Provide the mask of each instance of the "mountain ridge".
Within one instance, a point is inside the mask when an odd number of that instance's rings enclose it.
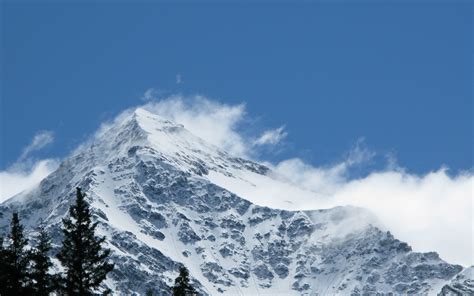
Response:
[[[268,176],[270,168],[229,154],[193,135],[182,126],[140,108],[126,114],[98,132],[92,141],[79,148],[33,190],[21,193],[0,204],[0,210],[6,213],[19,212],[29,232],[43,220],[53,237],[54,249],[58,248],[61,238],[60,223],[73,199],[75,187],[81,187],[87,195],[95,220],[99,222],[99,234],[107,236],[107,246],[112,249],[112,260],[118,265],[105,284],[118,294],[142,295],[147,289],[152,288],[164,295],[171,293],[169,287],[182,263],[189,268],[193,283],[202,294],[257,295],[266,294],[303,295],[324,295],[333,294],[356,295],[375,293],[410,293],[433,294],[462,270],[462,266],[447,264],[435,253],[415,253],[407,244],[396,239],[380,225],[376,217],[365,209],[350,206],[308,211],[292,211],[270,208],[271,194],[256,198],[242,198],[215,180],[216,175],[242,180],[254,186],[259,184],[246,176],[254,175],[280,182]],[[9,214],[0,219],[0,231],[5,232]]]

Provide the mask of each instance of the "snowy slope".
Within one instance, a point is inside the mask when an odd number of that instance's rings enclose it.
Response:
[[[98,134],[92,142],[80,148],[34,190],[22,193],[0,205],[0,211],[7,213],[0,222],[2,232],[6,231],[10,212],[19,211],[23,221],[31,231],[41,220],[47,224],[56,244],[61,243],[60,224],[74,198],[74,188],[79,186],[86,192],[101,234],[107,236],[116,268],[106,283],[119,295],[142,295],[146,289],[152,288],[164,295],[170,294],[169,287],[182,264],[189,268],[194,283],[202,294],[255,295],[356,295],[380,293],[413,294],[435,294],[463,268],[443,262],[436,253],[416,253],[405,243],[399,241],[381,227],[374,216],[366,210],[354,207],[338,207],[330,209],[310,211],[289,211],[269,208],[265,205],[275,204],[280,208],[291,208],[291,197],[278,196],[279,188],[294,186],[277,176],[265,166],[230,155],[194,136],[182,126],[138,108]],[[259,185],[270,182],[276,192],[258,192]],[[311,199],[312,193],[301,189],[301,196]]]
[[[444,286],[438,295],[443,296],[449,296],[470,295],[474,295],[474,266],[470,266],[472,267],[467,268],[460,273],[452,280]]]

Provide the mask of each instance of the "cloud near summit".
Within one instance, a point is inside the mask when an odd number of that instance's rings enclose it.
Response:
[[[348,169],[370,162],[376,153],[366,148],[361,138],[340,162],[332,165],[316,166],[298,158],[292,158],[276,163],[267,163],[276,172],[298,186],[308,189],[315,193],[314,203],[299,205],[301,209],[313,209],[343,205],[354,205],[370,209],[396,237],[411,244],[415,251],[438,251],[442,258],[452,263],[467,265],[474,264],[473,221],[473,197],[474,178],[470,171],[451,177],[441,163],[439,169],[423,175],[410,174],[396,164],[396,160],[391,155],[385,169],[370,172],[364,177],[353,179],[348,177]],[[163,100],[147,103],[144,108],[182,124],[193,133],[224,150],[239,156],[265,161],[265,157],[258,154],[258,146],[263,145],[277,145],[288,135],[283,126],[266,130],[256,135],[242,132],[242,126],[253,121],[248,117],[245,104],[228,105],[200,96],[191,97],[173,96]],[[290,192],[281,192],[292,197],[292,202],[298,205],[298,196]]]
[[[252,126],[255,120],[249,116],[244,103],[231,105],[222,103],[202,96],[185,97],[177,95],[156,101],[153,89],[145,93],[146,103],[141,107],[181,124],[191,132],[212,144],[237,156],[253,159],[264,163],[271,167],[276,174],[301,188],[305,188],[314,195],[314,202],[307,202],[299,199],[297,194],[289,189],[278,194],[292,197],[293,208],[308,209],[326,208],[341,205],[352,205],[364,207],[376,214],[381,221],[397,238],[407,242],[417,251],[437,251],[443,259],[453,263],[468,265],[474,264],[473,219],[474,206],[472,199],[474,187],[474,178],[472,172],[461,173],[451,177],[444,166],[424,175],[411,174],[396,164],[396,160],[392,156],[386,168],[370,172],[363,177],[353,178],[348,173],[352,168],[363,165],[371,161],[375,153],[366,147],[362,139],[356,142],[353,147],[339,162],[328,165],[315,165],[298,158],[291,158],[275,163],[267,162],[260,149],[262,145],[269,147],[283,144],[288,134],[283,125],[263,130],[259,130]],[[57,162],[53,160],[31,161],[31,154],[51,143],[54,138],[52,134],[38,133],[24,150],[20,157],[23,169],[10,168],[0,173],[0,201],[34,185],[56,168]],[[125,116],[132,108],[121,113],[117,118]],[[109,125],[105,122],[98,133]],[[259,188],[260,193],[266,188]]]
[[[242,132],[242,128],[249,120],[246,110],[245,104],[227,105],[207,98],[203,96],[184,97],[182,96],[172,96],[166,99],[147,103],[142,107],[149,111],[182,124],[191,132],[212,144],[236,156],[252,158],[257,155],[257,146],[271,146],[280,143],[287,135],[283,126],[278,128],[265,130],[256,135],[249,135]],[[147,90],[148,96],[154,92]]]

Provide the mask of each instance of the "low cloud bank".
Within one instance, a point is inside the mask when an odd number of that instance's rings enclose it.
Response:
[[[415,251],[437,251],[442,258],[452,263],[462,264],[466,266],[474,264],[473,217],[474,208],[473,199],[474,178],[471,173],[466,173],[453,177],[448,175],[446,169],[440,169],[422,176],[407,173],[402,170],[389,170],[372,173],[363,179],[348,180],[335,167],[322,169],[305,164],[300,160],[295,159],[282,162],[275,166],[275,170],[295,184],[315,192],[314,202],[301,204],[298,208],[314,209],[322,207],[330,207],[342,205],[353,205],[370,209],[380,220],[398,239],[408,242]],[[293,202],[298,205],[298,196],[286,191],[287,196],[294,196]]]
[[[406,241],[413,246],[415,251],[437,251],[442,258],[452,263],[467,265],[474,265],[473,222],[473,192],[474,180],[471,174],[462,174],[455,177],[450,177],[444,168],[421,176],[395,171],[373,173],[364,179],[348,181],[342,184],[332,197],[334,205],[351,204],[367,208],[373,211],[385,225],[398,239]]]

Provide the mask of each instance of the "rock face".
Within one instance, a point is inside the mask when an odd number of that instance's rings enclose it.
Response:
[[[7,231],[10,214],[17,210],[28,231],[32,231],[42,220],[52,235],[56,251],[61,241],[61,219],[74,199],[75,187],[81,187],[86,194],[99,227],[100,234],[105,235],[116,266],[105,284],[119,295],[143,295],[149,287],[163,295],[170,295],[170,287],[183,264],[189,269],[193,284],[202,295],[232,294],[239,295],[277,294],[286,295],[332,295],[437,294],[436,289],[452,279],[462,270],[461,266],[449,264],[440,259],[436,253],[414,253],[407,244],[396,239],[378,225],[375,217],[363,208],[341,207],[312,211],[286,211],[256,205],[215,184],[207,177],[210,172],[217,172],[230,178],[238,171],[267,176],[271,172],[265,166],[228,155],[191,134],[181,126],[139,109],[100,132],[92,142],[80,148],[36,188],[18,195],[0,205],[0,211],[5,213],[0,223],[2,233]],[[459,290],[457,282],[444,287],[441,295],[459,295],[447,292]],[[472,282],[463,281],[464,289],[472,289]]]
[[[445,285],[443,287],[438,295],[441,296],[463,296],[474,295],[474,266],[470,266],[472,267],[467,268],[460,273],[453,279],[452,279],[450,283]]]

